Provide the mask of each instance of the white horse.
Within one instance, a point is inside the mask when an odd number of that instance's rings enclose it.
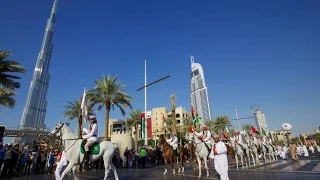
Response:
[[[275,146],[270,143],[267,143],[267,145],[269,153],[268,152],[270,160],[272,157],[272,161],[278,160],[276,153],[276,149]]]
[[[253,140],[250,140],[250,138],[246,133],[245,137],[245,141],[248,146],[249,150],[249,152],[251,156],[254,166],[257,164],[255,163],[259,164],[258,150],[256,145],[251,141]]]
[[[250,164],[249,155],[247,154],[245,154],[245,152],[241,146],[237,143],[236,142],[236,138],[234,137],[230,137],[230,141],[233,149],[235,153],[235,156],[237,169],[238,171],[238,165],[239,161],[238,160],[238,156],[240,156],[241,161],[242,165],[242,169],[244,169],[245,165],[244,167],[244,156],[247,155],[247,159],[248,159],[245,164],[246,164],[246,168],[248,168],[248,161]]]
[[[62,123],[63,124],[58,124],[50,133],[51,135],[60,136],[64,142],[64,149],[68,163],[68,165],[61,175],[62,180],[65,176],[71,169],[71,167],[76,180],[77,178],[75,173],[76,169],[76,164],[80,164],[81,163],[83,158],[84,158],[84,154],[80,154],[80,149],[83,139],[79,138],[71,131],[69,127]],[[115,145],[112,143],[108,141],[104,141],[100,143],[100,150],[99,154],[95,155],[89,155],[89,162],[92,162],[99,159],[99,158],[103,157],[104,162],[105,172],[104,180],[108,180],[107,179],[110,169],[114,172],[115,180],[119,180],[119,178],[115,167],[112,162],[112,158],[114,154],[115,150]]]
[[[198,177],[200,178],[202,174],[201,171],[201,159],[203,159],[205,167],[207,173],[207,177],[209,177],[209,171],[207,163],[209,152],[205,144],[205,143],[200,140],[199,139],[195,134],[191,133],[189,133],[189,143],[193,143],[193,144],[195,148],[195,152],[199,168],[199,173]]]
[[[267,163],[271,161],[270,157],[270,155],[268,159],[267,155],[268,156],[267,150],[268,151],[267,147],[263,144],[260,142],[259,144],[260,148],[262,151],[261,150],[263,158],[266,164]]]

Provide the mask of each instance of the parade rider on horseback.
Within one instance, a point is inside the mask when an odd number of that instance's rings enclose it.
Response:
[[[207,126],[206,125],[202,125],[203,131],[198,133],[195,130],[194,132],[197,137],[203,142],[205,142],[205,145],[206,143],[208,149],[210,150],[211,148],[211,133]]]
[[[176,152],[178,145],[178,139],[176,133],[177,132],[173,132],[171,138],[170,139],[166,139],[167,143],[171,146],[175,155],[177,155],[177,150]]]
[[[236,136],[236,141],[239,146],[243,148],[241,149],[244,149],[244,146],[242,136],[240,131],[237,131],[235,132]]]
[[[86,144],[84,145],[85,153],[83,161],[83,164],[88,164],[89,160],[89,150],[91,146],[98,142],[98,126],[96,116],[92,115],[88,117],[88,118],[90,122],[89,130],[83,127],[83,134],[84,132],[83,139],[87,140]]]

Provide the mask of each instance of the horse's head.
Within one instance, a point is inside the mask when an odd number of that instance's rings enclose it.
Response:
[[[61,124],[57,124],[53,130],[49,133],[49,137],[50,135],[53,136],[61,136],[62,139],[72,139],[76,138],[76,136],[70,129],[70,128],[63,123],[59,123]]]
[[[195,142],[195,135],[193,133],[189,133],[188,140],[189,144],[193,144],[191,143]]]
[[[57,124],[49,134],[49,136],[61,136],[61,130],[64,125],[63,123],[59,123],[61,124]]]

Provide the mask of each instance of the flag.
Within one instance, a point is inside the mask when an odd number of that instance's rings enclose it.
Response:
[[[86,90],[84,90],[82,101],[81,106],[82,115],[84,116],[88,114],[87,112],[86,99]]]
[[[194,113],[195,115],[194,110],[194,109],[192,105],[191,104],[191,109],[192,117],[194,117]]]
[[[225,133],[223,133],[223,139],[226,140],[227,140],[227,137]]]
[[[227,124],[225,124],[226,130],[228,134],[229,132],[229,130]]]
[[[189,127],[189,133],[193,133],[194,131],[193,127],[192,126],[191,124]]]
[[[195,125],[197,125],[201,122],[200,121],[197,115],[195,113],[194,119]]]
[[[195,128],[197,124],[198,125],[200,123],[199,119],[196,114],[194,108],[192,104],[191,107],[192,118],[194,122],[194,126]]]
[[[262,131],[262,133],[265,137],[267,135],[265,130],[262,128],[261,127]]]
[[[161,113],[162,115],[163,124],[166,128],[166,120],[163,113]]]
[[[251,128],[252,133],[256,134],[257,132],[257,131],[252,125]]]

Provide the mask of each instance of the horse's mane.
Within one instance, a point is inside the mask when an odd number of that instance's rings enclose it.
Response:
[[[72,136],[69,138],[75,138],[76,136],[70,128],[70,127],[65,124],[63,125],[63,129],[64,127],[66,132],[64,133],[68,133],[65,135],[70,136]]]

